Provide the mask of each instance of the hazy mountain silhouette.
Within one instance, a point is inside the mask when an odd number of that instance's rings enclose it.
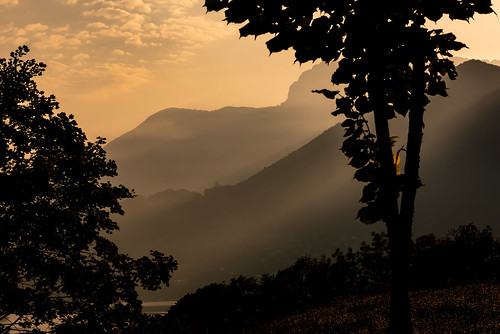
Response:
[[[331,253],[338,247],[357,245],[360,239],[368,239],[371,230],[385,228],[382,224],[366,226],[355,220],[362,185],[351,178],[354,172],[339,149],[343,140],[343,130],[337,124],[304,146],[251,177],[233,186],[219,186],[208,189],[202,194],[185,191],[166,191],[147,198],[142,197],[124,202],[126,215],[119,220],[122,230],[117,237],[120,245],[133,254],[154,248],[175,256],[181,265],[175,276],[173,286],[164,292],[171,297],[178,297],[185,292],[212,281],[227,279],[236,274],[252,275],[272,271],[290,264],[300,255],[309,254]],[[500,67],[477,61],[469,61],[459,66],[459,79],[449,83],[449,98],[434,98],[425,115],[426,124],[423,147],[421,176],[425,186],[418,192],[415,222],[415,235],[432,232],[442,234],[459,224],[473,222],[481,226],[490,223],[498,232],[500,225],[496,213],[496,204],[500,198],[497,190],[500,186],[496,173],[500,168],[500,150],[497,136],[500,118]],[[403,133],[404,125],[398,120],[393,125]],[[398,145],[405,145],[402,136]]]
[[[351,180],[349,167],[337,147],[342,138],[342,128],[335,126],[303,147],[252,177],[234,186],[218,186],[206,190],[203,195],[185,191],[167,191],[148,198],[141,198],[124,202],[124,208],[127,214],[119,220],[121,231],[118,240],[125,250],[134,254],[141,250],[160,247],[166,253],[174,255],[181,265],[174,279],[183,281],[183,287],[174,285],[165,292],[179,295],[204,283],[226,279],[233,274],[255,274],[273,271],[294,261],[296,257],[305,254],[316,254],[357,243],[356,237],[368,237],[371,229],[353,221],[361,188]],[[340,198],[332,197],[335,192],[343,193]]]
[[[310,91],[328,85],[332,69],[325,70],[326,65],[321,64],[304,73],[291,87],[288,100],[279,106],[263,108],[228,107],[218,110],[210,111],[169,108],[152,115],[136,128],[109,143],[106,147],[109,157],[115,160],[119,167],[119,175],[117,181],[135,189],[137,193],[148,195],[167,188],[200,191],[217,183],[224,184],[233,184],[256,173],[261,169],[303,145],[323,131],[336,123],[330,113],[333,109],[333,103]]]

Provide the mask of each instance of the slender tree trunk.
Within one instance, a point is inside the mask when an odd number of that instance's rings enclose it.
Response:
[[[414,207],[417,189],[421,186],[419,174],[421,143],[422,145],[424,123],[423,118],[424,113],[428,100],[425,94],[425,59],[416,59],[413,63],[413,74],[414,72],[411,106],[409,114],[409,123],[407,143],[405,170],[404,168],[405,181],[403,187],[401,206],[401,219],[411,231],[411,226],[413,221]]]
[[[419,174],[421,144],[423,136],[423,114],[428,100],[425,95],[425,59],[417,59],[413,64],[413,71],[412,102],[409,114],[409,121],[404,178],[400,215],[398,221],[393,224],[388,222],[387,226],[390,244],[392,268],[392,281],[390,321],[389,333],[412,333],[411,325],[410,302],[408,293],[410,286],[410,263],[412,251],[412,227],[416,194],[417,190],[421,185]]]
[[[391,261],[391,268],[392,272],[389,333],[400,334],[411,333],[410,305],[408,293],[409,283],[409,265],[410,257],[409,248],[411,244],[411,233],[408,233],[408,228],[402,223],[400,214],[398,212],[398,193],[395,180],[396,175],[388,129],[388,121],[384,114],[384,118],[375,116],[377,139],[380,149],[385,148],[385,164],[393,167],[385,168],[382,164],[382,169],[388,172],[384,175],[383,204],[384,216],[387,228],[389,241]],[[387,136],[390,142],[380,140]],[[387,134],[384,133],[387,127]],[[376,109],[374,114],[377,115]]]
[[[369,82],[370,88],[369,95],[374,107],[374,117],[377,142],[377,159],[380,163],[382,173],[380,182],[381,186],[379,197],[380,198],[385,222],[398,220],[398,192],[396,182],[396,167],[394,163],[392,150],[391,139],[388,120],[385,105],[385,96],[383,78],[382,72],[374,72],[370,75]]]
[[[409,293],[409,269],[411,242],[411,228],[400,219],[393,221],[387,222],[387,226],[391,259],[391,267],[392,271],[391,280],[391,293],[389,323],[389,333],[394,334],[404,334],[412,332]]]
[[[372,72],[370,83],[370,96],[374,106],[374,114],[378,151],[378,159],[381,165],[381,200],[381,206],[388,233],[391,259],[392,280],[391,285],[391,296],[389,320],[389,334],[406,334],[412,332],[410,312],[409,287],[409,268],[411,244],[411,226],[403,222],[399,210],[398,199],[399,191],[397,187],[396,168],[394,163],[388,119],[385,108],[385,98],[383,78],[383,73]]]

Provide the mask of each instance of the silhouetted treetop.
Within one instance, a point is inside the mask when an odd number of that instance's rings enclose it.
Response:
[[[296,60],[300,63],[318,59],[328,62],[339,59],[340,55],[349,58],[362,53],[366,44],[378,43],[379,47],[390,46],[395,40],[404,37],[404,32],[400,28],[424,24],[426,19],[436,21],[446,15],[453,20],[470,20],[475,13],[484,14],[493,12],[490,1],[451,1],[447,0],[437,1],[399,1],[395,0],[377,1],[362,0],[344,1],[332,1],[318,0],[304,1],[284,0],[278,1],[256,0],[205,0],[206,11],[220,11],[225,9],[225,20],[229,23],[244,24],[240,29],[240,37],[257,36],[269,33],[276,35],[266,43],[271,53],[293,48],[296,53]],[[372,38],[375,36],[386,36],[383,40]]]
[[[169,283],[172,271],[178,266],[175,260],[158,252],[151,252],[151,256],[134,259],[119,252],[117,246],[104,236],[119,228],[110,215],[123,213],[119,200],[132,197],[132,193],[123,185],[116,186],[102,179],[116,176],[116,164],[107,158],[103,147],[104,139],[100,138],[94,143],[88,141],[71,114],[55,113],[58,105],[53,95],[47,96],[38,89],[34,79],[43,73],[45,65],[34,60],[23,60],[29,50],[25,45],[10,54],[11,59],[0,59],[0,333],[9,333],[13,330],[34,331],[38,325],[48,326],[47,332],[95,333],[102,332],[127,332],[140,322],[142,306],[136,291],[137,285],[152,290]]]

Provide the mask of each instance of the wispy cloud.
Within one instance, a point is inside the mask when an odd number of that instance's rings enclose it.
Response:
[[[158,28],[161,37],[165,39],[174,40],[183,44],[192,45],[198,45],[213,41],[232,34],[233,33],[232,29],[228,29],[227,25],[222,22],[214,22],[205,16],[199,17],[178,17],[165,19]]]
[[[186,14],[188,10],[196,6],[201,6],[203,1],[195,0],[157,0],[152,2],[154,2],[158,5],[162,5],[166,7],[169,14],[173,16],[182,16]]]
[[[44,84],[44,89],[68,100],[79,101],[110,101],[112,96],[130,96],[129,92],[140,90],[145,87],[158,86],[158,82],[171,75],[170,69],[180,72],[178,64],[186,63],[194,59],[211,43],[235,33],[233,27],[229,27],[212,15],[205,15],[202,6],[203,0],[58,0],[44,2],[43,6],[38,2],[11,0],[0,0],[0,14],[4,20],[0,24],[0,57],[5,57],[19,45],[26,44],[31,48],[33,57],[48,64],[48,68],[41,80]],[[25,10],[32,3],[35,9],[27,16]],[[78,108],[81,104],[72,104]]]
[[[71,32],[67,29],[63,27],[50,28],[49,26],[39,23],[33,23],[21,27],[17,27],[12,24],[0,27],[0,31],[5,37],[2,42],[10,45],[10,49],[21,44],[29,44],[36,48],[41,50],[56,49],[60,50],[69,49],[74,49],[84,44],[89,44],[91,37],[87,31],[83,31]]]
[[[100,98],[112,94],[118,94],[130,92],[137,88],[150,82],[152,77],[152,71],[143,66],[124,63],[108,63],[92,64],[90,55],[81,53],[72,57],[72,62],[71,66],[61,62],[55,61],[48,62],[48,69],[47,74],[44,79],[49,85],[59,87],[63,91],[65,96],[84,96],[87,98]]]
[[[94,0],[86,3],[87,6],[92,6],[99,5],[108,7],[119,8],[142,13],[162,12],[169,16],[177,16],[186,15],[189,10],[197,6],[201,7],[203,2],[202,0]]]
[[[146,19],[144,15],[142,14],[131,13],[125,10],[119,8],[109,7],[105,7],[107,8],[102,8],[90,10],[83,12],[83,16],[90,16],[102,18],[109,20],[117,20],[123,22],[123,23],[128,22],[143,23]]]
[[[0,6],[14,6],[18,4],[20,2],[17,0],[0,0]]]
[[[116,49],[111,52],[111,54],[114,56],[123,56],[127,55],[128,56],[132,54],[130,53],[120,49]]]
[[[89,55],[85,53],[80,53],[73,56],[72,59],[75,65],[75,66],[79,66],[86,65],[88,60],[90,59],[90,55]]]
[[[1,32],[5,31],[0,38],[0,44],[9,44],[11,49],[19,44],[28,44],[32,47],[46,52],[56,50],[70,54],[68,60],[73,55],[82,53],[101,52],[100,57],[94,57],[95,62],[109,62],[112,50],[119,49],[136,56],[135,59],[144,59],[152,63],[160,61],[166,56],[170,62],[177,56],[181,62],[186,60],[207,44],[233,34],[233,30],[211,16],[196,14],[193,10],[198,8],[200,14],[203,0],[60,0],[59,5],[52,3],[53,8],[46,9],[60,11],[56,25],[43,19],[41,14],[40,21],[30,22],[21,26],[12,22],[0,28]],[[0,4],[16,4],[15,0],[0,0]],[[141,50],[147,48],[155,48],[155,51],[145,54]],[[65,19],[64,9],[70,11],[73,15]]]
[[[143,13],[150,13],[152,10],[150,1],[136,0],[94,0],[89,3],[89,5],[102,5],[110,7],[119,8],[123,8],[128,10],[132,10]]]

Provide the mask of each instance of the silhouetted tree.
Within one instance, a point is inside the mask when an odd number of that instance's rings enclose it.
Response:
[[[466,224],[452,230],[445,237],[437,239],[433,234],[423,236],[416,239],[414,259],[411,267],[412,279],[416,288],[439,288],[453,285],[477,282],[500,282],[500,239],[494,237],[491,227],[480,230],[473,224]]]
[[[74,333],[126,332],[141,321],[142,306],[136,291],[137,285],[149,290],[158,289],[161,284],[168,284],[172,272],[177,266],[176,261],[154,250],[150,256],[134,259],[119,252],[116,245],[105,237],[119,227],[111,218],[111,214],[123,214],[118,200],[132,197],[131,192],[123,186],[115,186],[101,179],[116,176],[116,164],[107,158],[103,149],[104,139],[99,138],[95,143],[90,143],[71,115],[54,112],[58,105],[53,95],[47,96],[37,88],[34,78],[42,74],[46,66],[33,60],[22,60],[29,50],[25,45],[10,54],[11,59],[0,59],[0,299],[0,333],[8,333],[13,329],[34,331],[39,325],[41,330]]]
[[[423,116],[429,95],[447,95],[444,77],[455,78],[456,74],[450,51],[462,49],[465,45],[456,41],[454,34],[437,29],[428,29],[425,25],[426,20],[437,21],[447,14],[451,19],[470,20],[477,13],[485,14],[493,12],[490,0],[410,0],[406,1],[390,0],[381,1],[363,0],[330,1],[324,0],[299,1],[295,0],[204,0],[207,11],[218,11],[225,9],[225,20],[229,23],[245,24],[240,29],[240,36],[258,36],[268,33],[275,34],[266,44],[271,53],[294,48],[296,61],[300,63],[319,59],[328,62],[340,60],[339,66],[331,78],[333,84],[347,84],[343,94],[325,89],[315,91],[336,100],[337,110],[332,114],[344,116],[345,139],[342,149],[356,170],[355,179],[366,183],[361,201],[367,205],[359,210],[358,217],[362,222],[370,224],[381,220],[387,224],[392,268],[392,287],[389,331],[393,333],[411,333],[410,310],[408,292],[411,245],[411,230],[416,192],[422,184],[419,177],[420,151],[423,134]],[[389,121],[397,115],[409,117],[408,135],[405,150],[392,151],[396,139],[390,134]],[[405,155],[404,172],[400,173],[397,163],[401,154]],[[373,117],[375,133],[369,126],[369,115]]]

